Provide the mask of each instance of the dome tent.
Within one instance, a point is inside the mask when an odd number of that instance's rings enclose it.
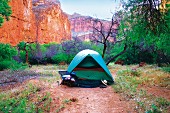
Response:
[[[73,59],[68,67],[67,72],[72,73],[73,71],[76,75],[81,81],[79,81],[80,84],[84,82],[86,85],[87,84],[89,83],[93,84],[91,82],[95,83],[97,83],[93,81],[96,81],[101,82],[101,80],[107,80],[108,84],[112,84],[114,81],[111,74],[106,65],[103,59],[99,53],[95,51],[87,49],[79,52]],[[86,82],[84,81],[88,81],[88,82]],[[90,82],[89,81],[90,80]]]

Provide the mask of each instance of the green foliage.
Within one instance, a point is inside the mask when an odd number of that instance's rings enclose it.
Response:
[[[141,74],[140,75],[140,71],[136,70],[132,70],[128,69],[126,70],[124,70],[118,71],[118,77],[116,77],[116,81],[115,79],[117,85],[113,85],[113,87],[115,90],[115,92],[126,92],[126,95],[130,97],[134,95],[135,92],[136,94],[136,89],[138,85],[142,83],[144,79],[142,79],[138,80],[138,76],[139,78]]]
[[[166,13],[161,13],[161,11],[152,7],[154,9],[150,9],[150,7],[144,7],[143,7],[138,4],[144,4],[142,3],[146,1],[136,0],[127,1],[129,2],[125,4],[125,10],[122,11],[123,15],[123,18],[120,24],[119,29],[119,33],[118,37],[121,39],[127,39],[123,41],[128,45],[129,48],[126,55],[124,55],[124,59],[131,58],[127,61],[127,64],[140,62],[142,60],[149,63],[155,63],[153,62],[160,63],[169,63],[170,54],[170,50],[167,48],[170,48],[169,42],[170,32],[170,28],[169,24],[170,18],[170,13],[169,9]],[[151,1],[147,4],[153,5],[157,5],[159,4],[154,4],[155,1]],[[140,50],[141,48],[146,49],[148,50],[146,51]],[[142,59],[144,58],[149,58],[147,59]],[[151,61],[148,60],[151,59]],[[136,52],[133,51],[135,50]]]
[[[141,74],[140,70],[134,69],[126,69],[128,70],[123,70],[118,72],[119,75],[126,76],[139,77],[141,76]]]
[[[17,54],[17,53],[16,49],[13,47],[12,47],[8,44],[4,44],[0,43],[0,71],[5,69],[9,69],[16,70],[20,68],[21,69],[23,65],[22,63],[19,63],[12,59],[14,58],[11,58]],[[24,65],[23,69],[25,67]]]
[[[0,43],[0,61],[5,60],[3,59],[12,60],[12,57],[17,54],[17,53],[16,49],[12,47],[8,44],[4,44]]]
[[[22,64],[24,63],[19,63],[14,60],[6,60],[6,59],[0,62],[0,71],[4,70],[5,69],[9,69],[14,70],[23,69],[27,68],[27,65]]]
[[[18,100],[14,98],[10,98],[1,102],[0,103],[0,110],[4,112],[5,113],[9,112],[18,113],[32,113],[36,111],[33,109],[35,109],[35,105],[34,104],[30,104],[30,106],[27,105],[28,103],[26,98],[25,98]]]
[[[27,113],[44,112],[49,112],[50,108],[50,104],[52,100],[51,101],[50,93],[47,93],[43,96],[35,95],[42,90],[41,89],[39,86],[31,84],[27,84],[26,88],[23,90],[19,91],[15,91],[11,93],[4,92],[6,94],[0,93],[0,111],[4,111],[1,113],[6,113],[10,112],[15,113]],[[34,93],[35,97],[33,98],[40,98],[35,102],[31,102],[30,99]],[[44,106],[39,106],[41,104]]]
[[[11,0],[0,0],[0,27],[1,27],[4,21],[4,19],[8,21],[9,19],[9,17],[12,13],[11,7],[8,5],[8,2]]]
[[[92,49],[96,51],[101,55],[102,55],[103,47],[103,45],[101,44],[94,44],[91,42],[90,44],[90,41],[88,46],[92,46]]]
[[[52,62],[56,63],[57,64],[63,62],[69,64],[72,60],[74,56],[73,55],[69,55],[65,53],[60,53],[52,57]]]
[[[69,99],[66,99],[62,102],[65,104],[66,104],[73,102]]]
[[[17,45],[19,49],[19,53],[18,57],[24,62],[26,61],[26,52],[28,52],[29,63],[32,64],[44,64],[51,63],[58,64],[62,62],[65,63],[69,64],[72,60],[75,55],[82,50],[86,49],[90,49],[92,45],[92,49],[97,50],[95,51],[101,52],[101,45],[92,44],[93,43],[89,42],[85,42],[74,40],[70,41],[67,41],[60,44],[52,43],[46,44],[42,44],[42,45],[34,43],[30,44],[29,43],[21,42]]]
[[[63,108],[64,110],[65,106],[63,103],[56,111],[56,113],[59,113]]]
[[[160,109],[159,111],[159,108],[154,104],[152,104],[151,109],[152,110],[147,110],[146,113],[162,113]]]
[[[11,67],[9,67],[11,63],[11,61],[9,60],[3,60],[5,61],[1,61],[0,64],[0,71],[4,70],[5,69],[9,69]]]
[[[124,61],[124,64],[137,64],[141,62],[145,62],[151,64],[151,63],[155,63],[156,61],[156,59],[157,53],[156,53],[152,51],[152,47],[147,47],[146,45],[142,45],[138,44],[138,45],[129,46],[129,47],[126,52],[127,53],[125,53],[116,59],[120,59]]]
[[[130,100],[128,99],[133,99],[137,104],[138,105],[136,110],[137,110],[139,113],[141,109],[145,111],[147,113],[159,113],[168,111],[168,107],[170,106],[170,102],[167,100],[161,97],[156,97],[152,95],[148,94],[147,93],[144,89],[142,89],[139,87],[138,86],[142,84],[145,84],[149,82],[147,76],[142,73],[138,70],[133,71],[135,70],[125,69],[127,70],[122,70],[118,71],[117,76],[115,78],[116,84],[113,85],[114,90],[116,93],[120,93],[125,97],[123,98]],[[150,80],[153,81],[153,78]]]
[[[166,107],[170,106],[170,102],[165,99],[166,98],[158,97],[160,98],[156,98],[156,102],[159,104],[157,105],[162,107],[165,106]]]
[[[166,67],[161,67],[162,70],[166,72],[170,73],[170,66]]]
[[[16,46],[20,49],[18,50],[25,50],[26,49],[25,46],[26,48],[26,43],[25,42],[21,42]]]

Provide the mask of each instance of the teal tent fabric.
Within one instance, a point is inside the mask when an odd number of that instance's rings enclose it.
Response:
[[[80,67],[86,67],[87,69],[91,67],[100,67],[105,71],[103,72],[98,72],[98,70],[94,70],[90,72],[93,72],[94,74],[90,76],[94,76],[93,77],[89,77],[89,78],[100,79],[105,79],[111,82],[113,82],[114,81],[111,74],[106,65],[103,59],[99,53],[95,51],[87,49],[82,51],[81,51],[74,57],[72,61],[68,67],[67,71],[70,73],[74,71],[75,68]],[[85,78],[86,74],[89,75],[90,71],[90,70],[80,70],[76,72],[78,73],[77,74],[81,77],[83,78],[83,74]],[[81,72],[83,72],[82,76],[81,74],[80,76]],[[99,74],[99,73],[103,73],[104,74]],[[95,72],[96,71],[96,74]]]

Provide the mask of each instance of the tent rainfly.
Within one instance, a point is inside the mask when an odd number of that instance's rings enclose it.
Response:
[[[73,59],[68,67],[67,71],[70,73],[75,72],[76,76],[80,79],[85,80],[97,80],[95,81],[107,80],[108,85],[109,84],[111,84],[115,81],[114,80],[103,59],[99,53],[95,51],[87,49],[85,50],[83,50],[78,53]]]

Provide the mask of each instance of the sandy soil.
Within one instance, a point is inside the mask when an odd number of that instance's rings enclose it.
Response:
[[[158,97],[162,97],[165,98],[170,101],[170,90],[163,87],[158,87],[154,86],[148,87],[146,86],[145,88],[148,93]]]
[[[15,80],[14,84],[10,84],[6,79],[5,83],[4,80],[0,81],[3,83],[0,87],[0,92],[6,90],[21,86],[26,82],[31,82],[37,84],[41,82],[42,86],[44,87],[42,91],[40,93],[44,94],[48,91],[51,95],[52,100],[50,109],[50,113],[54,113],[58,110],[59,113],[136,113],[135,108],[135,103],[131,102],[133,101],[124,100],[120,94],[114,92],[113,88],[110,85],[106,88],[85,88],[73,87],[69,87],[62,85],[58,86],[58,83],[54,82],[56,83],[49,84],[38,79],[40,78],[36,77],[34,78],[30,78],[23,83],[22,84],[19,80]],[[147,92],[156,96],[161,96],[169,100],[170,100],[170,90],[164,88],[156,87],[151,87],[141,86],[146,89]],[[73,99],[77,100],[76,101],[66,102],[63,101],[70,100]],[[115,77],[116,73],[112,72],[113,77]],[[9,85],[2,85],[4,84],[8,83],[7,84]],[[13,79],[12,82],[14,81]],[[58,109],[61,108],[60,110]]]
[[[123,99],[120,95],[114,92],[112,87],[110,86],[106,88],[83,88],[69,87],[61,85],[62,86],[53,85],[53,89],[52,87],[50,90],[52,97],[53,97],[57,97],[55,99],[53,98],[53,100],[52,104],[57,105],[55,104],[59,103],[58,98],[59,96],[63,101],[65,97],[65,99],[70,99],[74,98],[78,101],[75,102],[72,102],[67,105],[66,105],[64,109],[59,112],[62,113],[133,113],[135,112],[133,108],[134,108],[133,104],[132,103],[128,101]],[[51,108],[51,113],[55,112],[55,108],[53,108],[52,110]]]

